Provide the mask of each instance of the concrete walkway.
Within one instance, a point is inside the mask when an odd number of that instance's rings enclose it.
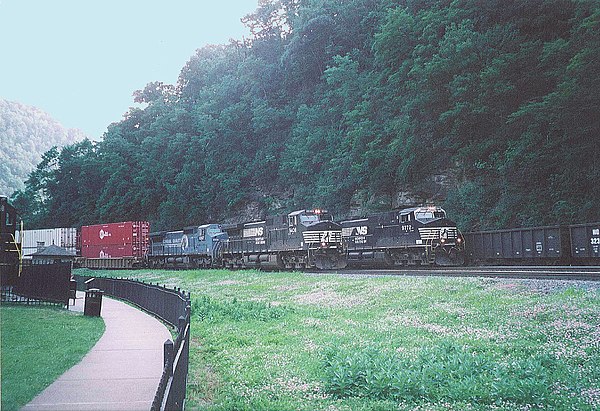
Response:
[[[155,318],[122,302],[104,297],[102,303],[101,314],[106,326],[105,332],[88,354],[76,365],[66,372],[22,409],[26,411],[35,410],[149,410],[159,383],[163,367],[163,343],[172,337],[167,328]],[[78,292],[75,306],[70,306],[71,310],[83,311],[84,293]]]

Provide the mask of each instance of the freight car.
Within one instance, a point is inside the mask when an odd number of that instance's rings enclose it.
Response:
[[[51,245],[55,245],[64,249],[73,255],[77,255],[77,248],[78,228],[51,228],[49,229],[41,229],[17,231],[16,236],[17,242],[21,243],[23,258],[29,258],[33,254]]]
[[[205,268],[222,266],[222,252],[223,242],[227,240],[227,235],[219,224],[209,224],[182,229],[178,231],[150,233],[150,246],[147,258],[149,267],[194,268]]]
[[[410,265],[417,266],[435,265],[446,266],[462,265],[464,261],[464,244],[463,239],[455,223],[447,218],[446,212],[442,208],[434,206],[409,208],[398,211],[391,211],[373,215],[364,218],[341,221],[342,235],[347,244],[348,254],[348,262],[353,265],[372,266],[385,266],[389,267]]]
[[[347,264],[346,253],[342,238],[341,226],[333,221],[331,214],[325,210],[317,209],[313,210],[300,210],[285,215],[269,216],[263,221],[224,226],[224,230],[228,233],[228,241],[224,244],[223,253],[223,263],[225,267],[249,267],[279,269],[299,269],[303,268],[336,269],[344,268]]]
[[[570,253],[572,263],[578,265],[600,265],[600,222],[596,223],[571,225],[569,227]]]
[[[86,268],[132,268],[145,266],[149,243],[149,223],[145,221],[127,221],[123,222],[85,226],[81,227],[79,239],[80,256],[75,259],[75,266]]]
[[[600,265],[600,223],[593,223],[564,226],[560,225],[464,233],[467,246],[467,257],[470,264],[541,265]]]
[[[15,234],[18,223],[18,215],[17,211],[13,206],[9,204],[7,197],[0,196],[0,283],[3,285],[11,284],[19,273],[21,254],[21,249],[20,245],[16,239]]]

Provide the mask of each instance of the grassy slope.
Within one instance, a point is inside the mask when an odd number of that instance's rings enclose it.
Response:
[[[16,410],[27,403],[69,368],[78,363],[97,341],[104,331],[104,323],[100,317],[85,317],[80,313],[75,313],[52,307],[28,307],[4,305],[0,307],[1,321],[1,360],[2,410]]]
[[[188,398],[192,407],[215,410],[313,410],[480,409],[569,409],[590,410],[600,406],[600,303],[598,286],[584,287],[562,283],[509,280],[447,278],[311,276],[295,273],[261,273],[250,271],[137,271],[133,272],[109,272],[114,276],[129,276],[191,290],[193,299],[193,339]]]

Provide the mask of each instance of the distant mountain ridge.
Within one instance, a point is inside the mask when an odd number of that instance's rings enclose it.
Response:
[[[64,127],[47,113],[35,107],[0,99],[0,195],[10,196],[14,191],[25,188],[24,182],[29,174],[41,160],[43,153],[54,146],[64,146],[85,139],[85,134],[79,129],[68,129]]]

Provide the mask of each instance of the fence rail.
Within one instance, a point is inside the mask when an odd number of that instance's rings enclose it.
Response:
[[[164,368],[151,410],[183,410],[185,403],[189,358],[190,324],[190,294],[178,289],[169,289],[163,286],[140,282],[135,280],[98,277],[89,277],[76,275],[75,278],[81,290],[86,283],[87,288],[97,288],[103,290],[106,295],[130,302],[147,312],[156,316],[177,329],[177,337],[174,344],[170,339],[164,343]]]

